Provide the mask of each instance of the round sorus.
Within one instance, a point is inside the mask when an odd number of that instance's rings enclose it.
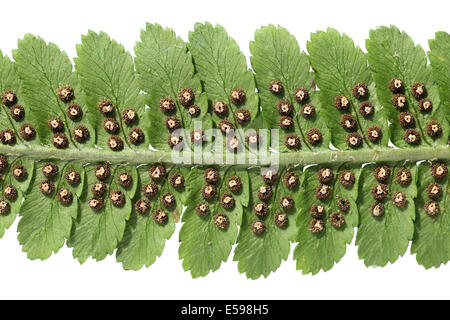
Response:
[[[101,99],[98,104],[98,110],[104,115],[111,115],[114,111],[114,107],[110,99]]]
[[[175,198],[172,194],[168,193],[164,193],[161,197],[161,202],[164,207],[169,208],[173,207],[175,204]]]
[[[7,91],[3,91],[1,97],[2,102],[5,106],[10,107],[17,103],[17,97],[15,92],[10,90],[5,90]]]
[[[129,140],[133,145],[137,145],[143,142],[145,138],[145,135],[143,131],[139,128],[135,128],[131,130],[128,135],[129,139]]]
[[[59,167],[56,164],[52,163],[46,163],[42,168],[42,172],[45,177],[49,178],[53,177],[57,175],[59,171]]]
[[[160,181],[165,177],[166,173],[165,167],[161,165],[156,165],[149,168],[149,175],[152,180],[156,181]]]
[[[122,113],[122,119],[125,124],[129,125],[137,121],[138,120],[138,116],[135,110],[130,108],[126,108]]]
[[[288,116],[281,116],[279,119],[279,124],[282,129],[287,130],[292,129],[294,123],[292,118]]]
[[[196,145],[200,145],[204,142],[206,138],[204,132],[200,129],[193,129],[190,134],[191,142]]]
[[[216,226],[220,229],[225,229],[229,224],[229,220],[226,214],[222,213],[219,213],[213,217],[215,218],[213,219]]]
[[[370,208],[370,212],[372,216],[377,217],[381,217],[384,213],[385,211],[383,203],[379,202],[375,202],[371,204]]]
[[[309,97],[309,93],[307,89],[302,87],[295,90],[294,95],[295,100],[299,103],[303,103],[307,101]]]
[[[59,118],[57,117],[53,117],[48,121],[48,125],[50,129],[54,132],[60,132],[64,131],[64,125],[63,121]]]
[[[280,211],[278,211],[274,216],[274,221],[275,225],[279,227],[283,227],[287,226],[288,222],[288,218],[287,214],[283,213]]]
[[[356,129],[357,123],[356,119],[353,115],[349,114],[343,114],[340,119],[340,124],[343,128],[347,130],[352,131]]]
[[[408,112],[401,112],[398,117],[400,124],[403,128],[414,127],[415,123],[415,120],[412,114]]]
[[[376,167],[373,173],[374,176],[377,181],[382,182],[383,182],[389,179],[389,178],[391,171],[389,167],[385,165],[377,167]]]
[[[306,105],[302,106],[301,111],[302,116],[306,119],[309,119],[315,116],[316,111],[314,106],[310,104],[304,104]]]
[[[62,188],[57,193],[57,197],[58,201],[64,205],[67,205],[71,203],[73,198],[72,194],[68,189]]]
[[[385,184],[380,183],[380,184],[375,185],[372,189],[371,193],[374,199],[377,200],[381,200],[385,198],[387,196],[388,192],[388,186]]]
[[[169,182],[174,189],[180,189],[184,187],[185,181],[184,177],[181,174],[177,173],[176,173],[169,177]]]
[[[284,90],[283,86],[281,82],[277,80],[274,80],[270,82],[268,87],[269,91],[273,93],[274,94],[281,94],[283,91]]]
[[[36,132],[34,128],[31,124],[25,123],[27,124],[23,124],[20,129],[20,134],[22,138],[26,140],[30,140],[34,138],[36,134]]]
[[[234,89],[233,89],[230,94],[230,99],[233,104],[238,105],[242,104],[245,100],[246,99],[246,95],[244,91],[242,89],[238,88]]]
[[[10,206],[8,202],[2,199],[0,201],[0,213],[1,215],[5,215],[5,214],[9,213],[10,209]]]
[[[392,103],[396,109],[400,110],[404,109],[407,105],[407,100],[405,95],[403,94],[395,94],[392,98]]]
[[[321,142],[322,140],[322,134],[319,129],[313,128],[307,131],[307,139],[308,141],[311,145],[315,145]]]
[[[322,220],[318,219],[312,219],[309,225],[309,230],[313,233],[319,233],[323,231],[324,229],[324,223]]]
[[[74,129],[74,133],[73,135],[75,140],[80,143],[84,142],[88,139],[90,135],[88,130],[85,126],[81,125],[80,126],[76,126]]]
[[[128,187],[131,185],[132,181],[132,176],[127,172],[122,172],[118,175],[117,180],[118,184],[122,186],[123,187]]]
[[[43,194],[48,195],[52,193],[55,190],[55,186],[53,182],[49,180],[45,180],[40,183],[40,189]]]
[[[226,184],[229,190],[235,193],[240,191],[242,188],[242,183],[240,178],[236,176],[233,177],[228,179]]]
[[[215,183],[219,181],[219,173],[216,169],[212,168],[207,168],[204,172],[204,178],[207,183]]]
[[[119,124],[117,120],[113,118],[109,118],[105,119],[103,124],[105,131],[111,134],[114,134],[119,132]]]
[[[118,207],[123,205],[125,201],[125,198],[123,194],[120,190],[112,190],[109,197],[111,201],[114,206]]]
[[[214,198],[217,192],[217,188],[213,185],[207,184],[208,185],[204,185],[201,190],[202,196],[204,199],[208,200]]]
[[[315,194],[316,198],[323,200],[329,197],[331,193],[331,188],[329,185],[323,184],[319,184],[315,189]]]
[[[221,101],[215,101],[213,104],[213,110],[216,114],[217,116],[221,117],[225,116],[228,112],[228,108],[225,102]]]
[[[240,108],[242,109],[237,110],[235,114],[235,118],[238,123],[243,124],[244,124],[250,121],[250,112],[246,109]]]
[[[178,95],[178,100],[182,105],[187,107],[188,106],[194,101],[195,97],[195,95],[192,89],[188,88],[183,88],[179,90]]]
[[[0,141],[5,145],[11,145],[15,143],[16,142],[16,138],[14,133],[12,130],[8,129],[5,129],[0,131]]]
[[[437,199],[441,196],[442,192],[442,186],[436,183],[430,183],[427,188],[427,192],[426,190],[428,196],[433,199]]]
[[[352,89],[352,92],[355,97],[355,98],[360,99],[365,98],[368,94],[369,92],[366,84],[362,82],[355,84]]]
[[[424,206],[424,209],[427,214],[431,216],[433,216],[437,215],[440,211],[439,203],[435,201],[427,201]]]
[[[66,102],[64,103],[68,102],[73,99],[74,95],[74,91],[72,87],[68,85],[62,85],[64,86],[59,86],[59,88],[57,90],[57,94],[61,101]]]
[[[340,183],[345,187],[349,187],[353,185],[355,182],[355,177],[354,173],[348,170],[343,170],[340,172],[339,179]]]
[[[325,213],[325,209],[322,205],[318,204],[313,204],[310,209],[310,213],[313,218],[317,219],[321,219]]]
[[[97,211],[101,210],[102,209],[104,205],[104,201],[103,198],[98,197],[94,197],[89,200],[89,206],[92,210]]]
[[[338,209],[345,212],[345,211],[349,210],[350,206],[350,202],[346,199],[342,198],[339,198],[337,202],[337,205]]]
[[[21,121],[24,117],[25,116],[25,112],[23,106],[19,105],[13,105],[10,110],[10,114],[13,119],[17,121]]]
[[[163,97],[165,98],[161,98],[159,102],[159,106],[163,113],[168,114],[172,113],[174,112],[176,108],[175,103],[172,99],[168,97]]]
[[[382,129],[377,126],[372,126],[367,129],[367,135],[370,141],[374,143],[379,141],[382,137]]]
[[[269,185],[264,185],[259,187],[257,192],[259,200],[267,200],[272,196],[273,190],[272,192],[272,187]]]
[[[158,192],[158,187],[156,184],[152,183],[148,184],[145,184],[142,188],[142,192],[147,198],[151,198],[155,196]]]
[[[52,140],[52,144],[57,148],[62,149],[67,147],[69,142],[67,136],[63,133],[57,133],[53,135]]]
[[[343,110],[347,110],[349,106],[350,103],[347,97],[340,95],[338,96],[336,96],[334,100],[334,103],[337,109],[342,111]]]
[[[359,109],[360,114],[365,118],[367,118],[374,114],[374,108],[373,104],[369,101],[365,101],[360,104]]]
[[[235,136],[226,139],[226,146],[229,152],[236,152],[241,150],[242,149],[242,145],[239,139]]]
[[[408,129],[406,130],[405,131],[403,137],[406,142],[410,144],[419,144],[420,142],[420,135],[417,129]]]
[[[285,138],[285,146],[289,149],[299,149],[301,145],[301,143],[300,139],[297,135],[293,134],[288,134]]]
[[[235,201],[233,197],[230,193],[224,193],[221,197],[220,199],[222,207],[223,207],[226,209],[230,209],[234,207],[235,203]]]
[[[81,180],[81,176],[79,172],[75,170],[70,169],[66,171],[65,178],[68,184],[73,185],[79,184]]]
[[[17,190],[13,185],[6,185],[3,190],[3,195],[4,195],[6,199],[10,200],[14,200],[16,199],[18,195],[18,191]]]
[[[107,143],[111,150],[116,151],[122,150],[124,146],[122,139],[118,136],[112,136],[108,139]]]
[[[139,213],[143,215],[147,213],[150,208],[150,203],[148,200],[144,199],[139,199],[135,204],[135,210]]]
[[[405,194],[401,192],[395,192],[392,197],[392,200],[395,206],[396,205],[398,207],[402,207],[406,206],[408,200]]]
[[[100,180],[106,180],[110,175],[110,169],[108,165],[104,164],[97,164],[94,172],[96,177]]]
[[[153,212],[153,219],[156,223],[161,224],[161,225],[166,223],[168,219],[168,215],[165,211],[158,209]]]
[[[346,137],[346,142],[349,147],[355,148],[360,147],[362,143],[362,139],[361,135],[357,132],[351,132],[353,133],[349,133]]]
[[[181,128],[181,123],[179,119],[177,117],[173,116],[170,116],[165,119],[165,125],[166,129],[170,132],[172,132],[176,130]]]
[[[418,100],[424,98],[426,95],[426,88],[424,84],[420,82],[415,82],[411,87],[411,92],[415,99],[416,98]]]
[[[280,114],[281,115],[286,116],[290,116],[292,113],[292,105],[289,101],[285,100],[279,100],[276,107],[277,107],[277,109]]]
[[[390,89],[392,93],[400,93],[404,91],[404,87],[403,82],[401,79],[397,78],[394,78],[390,80],[389,85],[389,89]]]
[[[257,220],[253,222],[251,226],[253,234],[260,235],[264,233],[266,229],[266,226],[264,222],[262,221]]]
[[[432,121],[427,122],[426,126],[426,130],[428,135],[433,138],[435,138],[441,135],[442,131],[442,129],[440,123],[434,120],[430,120]]]
[[[199,116],[200,112],[200,108],[196,105],[193,105],[188,108],[188,113],[192,116],[190,117],[195,117]]]
[[[338,212],[332,212],[330,215],[329,222],[330,220],[330,224],[336,228],[340,228],[345,224],[345,220],[344,216],[340,213]]]
[[[424,98],[419,101],[418,106],[419,110],[424,113],[428,113],[432,110],[433,106],[433,105],[430,99]]]
[[[198,216],[203,217],[209,214],[210,210],[208,205],[204,203],[199,203],[195,208],[196,212]]]
[[[72,104],[69,105],[66,110],[66,115],[67,113],[68,118],[74,121],[78,120],[82,117],[83,113],[83,112],[80,106],[77,104],[72,103]]]
[[[107,187],[105,183],[101,181],[98,181],[94,183],[91,188],[91,192],[97,197],[102,197],[105,193],[107,189]]]
[[[177,150],[180,149],[183,143],[183,138],[181,135],[177,134],[171,134],[168,138],[168,144],[171,149],[175,149],[174,148]]]
[[[12,171],[13,177],[17,180],[22,180],[26,178],[27,176],[27,172],[26,168],[23,165],[17,164],[13,166]]]
[[[447,166],[443,163],[434,163],[431,169],[431,174],[433,177],[434,178],[438,180],[445,178],[447,176],[448,170]]]
[[[317,177],[319,181],[319,182],[327,184],[331,182],[333,180],[334,174],[332,169],[330,168],[323,168],[317,171]]]
[[[283,179],[283,181],[286,187],[287,187],[290,189],[296,188],[298,186],[299,182],[299,177],[296,173],[292,172],[287,172],[289,173],[286,173]]]
[[[272,184],[276,181],[278,177],[278,173],[275,169],[269,168],[263,168],[261,174],[261,176],[263,180],[266,184]]]
[[[286,211],[291,209],[294,208],[295,204],[295,203],[292,197],[290,196],[284,196],[280,198],[280,205],[282,209]]]
[[[249,147],[253,148],[257,148],[260,142],[260,138],[258,133],[256,132],[249,132],[246,137],[246,141],[249,146]]]
[[[232,129],[234,132],[235,128],[234,124],[229,121],[228,119],[224,119],[219,122],[218,126],[220,130],[223,134],[228,134]]]
[[[410,170],[406,169],[401,169],[397,171],[396,176],[396,182],[401,185],[408,185],[412,180],[412,176]]]
[[[8,161],[6,157],[4,155],[0,155],[0,172],[6,171],[4,170],[6,169],[8,165]]]
[[[266,216],[268,212],[268,205],[264,202],[259,202],[255,204],[253,208],[253,211],[257,216],[262,217]]]

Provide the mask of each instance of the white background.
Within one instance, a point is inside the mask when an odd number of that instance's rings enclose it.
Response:
[[[192,280],[189,273],[184,272],[177,254],[179,224],[173,238],[168,242],[161,258],[152,267],[136,272],[123,271],[112,256],[99,263],[90,260],[81,266],[72,258],[70,249],[64,248],[46,261],[28,261],[17,241],[17,220],[0,242],[0,298],[67,298],[200,299],[256,299],[411,298],[450,298],[450,265],[443,266],[439,269],[424,270],[409,253],[394,264],[383,268],[366,268],[357,255],[357,247],[350,245],[345,256],[331,271],[313,276],[303,276],[296,270],[292,255],[269,279],[248,280],[237,271],[237,264],[230,259],[216,272],[204,278]],[[225,0],[219,1],[170,1],[166,0],[150,1],[79,1],[14,1],[2,2],[0,22],[0,47],[3,52],[10,55],[20,37],[29,31],[57,44],[71,56],[75,56],[75,44],[80,43],[80,35],[86,33],[88,29],[106,32],[132,52],[140,31],[147,22],[156,22],[172,28],[186,40],[189,31],[195,22],[209,21],[222,24],[238,43],[245,54],[249,55],[248,44],[257,28],[270,23],[282,25],[295,35],[303,50],[310,33],[331,26],[351,36],[357,44],[364,48],[364,42],[370,28],[382,25],[394,24],[409,33],[417,43],[428,49],[427,40],[434,37],[434,32],[439,30],[450,31],[449,1],[404,1],[398,0],[374,1],[284,1],[280,0],[238,1]]]

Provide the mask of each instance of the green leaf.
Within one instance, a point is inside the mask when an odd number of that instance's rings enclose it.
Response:
[[[416,123],[416,128],[419,130],[421,138],[421,145],[438,145],[447,144],[448,136],[448,123],[441,123],[443,132],[440,137],[433,139],[426,132],[426,124],[431,120],[435,120],[441,122],[443,115],[438,94],[438,91],[431,74],[431,69],[427,64],[427,59],[425,51],[418,45],[415,45],[413,41],[405,32],[401,32],[396,26],[382,27],[370,31],[370,37],[366,42],[369,62],[377,88],[377,94],[381,103],[389,112],[392,136],[392,142],[398,147],[414,147],[415,145],[408,144],[403,138],[404,131],[399,123],[398,116],[400,112],[393,106],[392,101],[393,94],[389,88],[389,83],[391,79],[396,78],[402,79],[408,104],[407,110],[414,116]],[[422,113],[418,108],[418,101],[412,96],[411,89],[412,83],[421,82],[426,86],[427,96],[433,103],[433,110],[429,113]]]
[[[335,263],[339,262],[344,255],[346,250],[346,245],[351,243],[354,235],[354,229],[358,224],[358,207],[356,203],[358,191],[358,183],[360,171],[357,167],[343,165],[342,167],[332,166],[315,166],[307,168],[304,173],[304,179],[301,189],[300,211],[298,215],[297,222],[298,233],[296,239],[297,245],[294,251],[294,258],[296,262],[297,269],[302,271],[303,274],[311,273],[316,274],[321,270],[326,271],[330,270]],[[324,200],[317,199],[315,195],[315,189],[321,184],[318,180],[318,170],[323,168],[328,168],[333,170],[334,176],[330,183],[331,189],[330,195]],[[310,214],[310,209],[315,204],[323,205],[325,213],[322,219],[324,223],[324,231],[317,233],[311,232],[309,228],[310,224],[313,219]],[[355,183],[351,186],[346,187],[341,184],[340,179],[340,175],[343,170],[348,170],[354,174]],[[330,224],[330,216],[332,212],[339,212],[343,214],[346,223],[340,228],[335,227]],[[350,204],[350,208],[346,211],[340,211],[337,205],[339,198],[347,199]]]
[[[337,30],[330,28],[325,32],[321,31],[311,34],[311,40],[306,44],[309,54],[312,67],[315,71],[314,80],[320,90],[320,96],[324,110],[323,114],[332,132],[332,142],[334,146],[342,150],[346,150],[350,148],[345,141],[349,131],[340,125],[340,120],[343,114],[351,113],[357,121],[357,131],[363,139],[362,148],[368,147],[377,149],[388,146],[389,134],[387,128],[387,120],[381,107],[378,103],[373,84],[371,73],[368,65],[366,56],[360,48],[355,46],[353,40],[344,34],[340,34]],[[369,90],[369,97],[361,100],[356,99],[352,92],[353,86],[360,82],[365,83]],[[364,118],[359,111],[360,105],[363,100],[370,101],[375,108],[374,113],[371,117]],[[350,102],[349,111],[339,111],[334,104],[334,98],[340,95],[345,96]],[[372,142],[368,139],[367,130],[373,126],[378,126],[382,132],[382,138],[376,142]]]
[[[189,184],[188,195],[186,201],[187,207],[182,217],[183,225],[180,231],[179,237],[180,241],[179,256],[183,261],[183,267],[186,271],[189,270],[194,278],[205,276],[210,272],[216,270],[220,267],[221,263],[227,261],[233,245],[235,243],[238,233],[238,228],[241,224],[244,207],[248,206],[249,200],[249,179],[247,171],[242,170],[238,170],[233,167],[226,167],[219,171],[220,178],[217,184],[217,194],[212,200],[207,200],[203,199],[201,189],[206,184],[204,177],[203,170],[199,168],[193,168],[188,178]],[[235,200],[235,206],[231,209],[226,209],[222,207],[220,200],[221,196],[226,193],[231,193],[226,184],[229,178],[236,177],[240,177],[242,184],[242,188],[240,192],[231,194]],[[229,225],[224,229],[219,229],[214,222],[214,216],[219,213],[225,213],[229,220]],[[203,217],[197,215],[195,208],[199,203],[204,203],[208,205],[210,210],[209,214]]]
[[[91,189],[92,186],[97,180],[94,172],[95,166],[90,165],[85,168],[86,171],[87,181],[81,197],[80,208],[80,214],[75,223],[68,242],[68,246],[73,248],[73,257],[78,260],[82,265],[90,256],[97,261],[103,260],[106,256],[112,254],[123,236],[125,228],[126,222],[129,218],[132,210],[132,199],[136,193],[138,182],[138,176],[136,168],[119,165],[110,167],[111,175],[105,182],[107,188],[104,198],[104,205],[99,211],[95,211],[89,207],[89,201],[93,196]],[[125,200],[123,206],[114,206],[110,200],[110,195],[113,190],[118,190],[122,192]],[[117,183],[118,176],[123,172],[127,172],[132,176],[132,181],[130,187],[123,187]]]
[[[380,183],[375,179],[374,172],[375,168],[381,164],[376,165],[372,164],[363,168],[360,181],[360,189],[358,203],[360,210],[360,223],[356,239],[359,257],[364,260],[365,266],[385,266],[388,262],[393,263],[401,256],[405,253],[413,236],[414,229],[415,209],[415,199],[417,196],[417,188],[416,184],[417,174],[417,167],[410,163],[404,165],[398,164],[388,164],[391,170],[390,177],[384,182],[388,187],[388,195],[382,202],[384,206],[384,214],[379,217],[372,216],[370,209],[372,204],[376,202],[372,195],[371,191],[374,186]],[[409,170],[411,174],[411,183],[404,185],[398,183],[397,178],[398,171],[403,169]],[[405,194],[408,201],[404,207],[397,207],[393,201],[393,195],[397,192],[401,192]]]
[[[55,177],[49,178],[54,182],[55,190],[49,195],[45,195],[41,192],[40,185],[42,181],[49,179],[43,175],[41,168],[46,163],[38,163],[36,175],[30,187],[30,192],[26,197],[21,209],[20,213],[22,217],[18,225],[18,239],[29,259],[39,259],[44,260],[50,257],[53,252],[57,252],[64,244],[66,239],[69,237],[73,219],[77,218],[79,207],[78,198],[79,191],[84,185],[84,170],[80,163],[73,162],[53,162],[60,168]],[[79,171],[81,179],[79,185],[69,185],[65,178],[65,174],[69,169]],[[68,190],[72,193],[73,199],[69,204],[63,204],[57,200],[57,193],[63,188]]]
[[[273,190],[273,195],[267,202],[269,209],[267,216],[263,218],[266,228],[263,234],[257,235],[252,232],[252,222],[259,220],[253,211],[253,207],[260,201],[257,195],[259,188],[265,184],[261,176],[261,168],[254,168],[249,172],[251,184],[251,200],[250,204],[244,211],[244,216],[238,239],[238,244],[235,250],[234,261],[238,261],[238,268],[240,273],[245,273],[248,278],[252,279],[256,279],[262,276],[266,277],[272,272],[276,271],[280,266],[282,261],[287,260],[290,250],[290,241],[293,241],[297,232],[295,221],[301,205],[300,188],[289,189],[284,183],[283,180],[287,172],[295,172],[301,179],[302,175],[301,168],[290,169],[280,168],[278,172],[278,177],[272,186]],[[285,227],[278,227],[274,222],[274,217],[277,212],[286,212],[288,215],[288,225]],[[294,208],[286,211],[280,206],[280,201],[283,196],[291,196],[294,201]]]
[[[416,202],[416,220],[414,225],[415,229],[414,237],[411,248],[411,253],[416,253],[416,258],[419,263],[427,269],[433,267],[438,268],[441,264],[445,264],[449,261],[450,257],[450,185],[448,176],[440,180],[435,180],[430,173],[431,167],[428,163],[421,163],[418,168],[418,196]],[[440,213],[435,216],[430,216],[424,211],[424,206],[427,201],[432,200],[427,194],[427,189],[430,183],[438,183],[442,189],[442,195],[434,201],[438,202],[440,209]]]

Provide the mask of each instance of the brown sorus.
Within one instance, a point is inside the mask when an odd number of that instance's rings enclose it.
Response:
[[[220,101],[215,101],[213,104],[213,110],[216,114],[217,116],[221,117],[225,116],[228,112],[228,108],[226,103],[222,101],[218,100]]]
[[[219,178],[219,173],[216,169],[212,168],[207,168],[204,172],[204,178],[207,183],[214,183],[218,182]]]
[[[139,128],[133,128],[129,133],[128,138],[129,136],[129,140],[133,145],[137,145],[143,142],[145,138],[145,135],[143,131]]]
[[[256,132],[251,132],[247,134],[246,139],[247,144],[252,148],[257,148],[260,142],[260,138],[258,133]]]
[[[122,150],[124,145],[122,139],[118,136],[112,136],[108,139],[107,143],[111,150],[116,151]]]
[[[427,191],[426,191],[429,197],[433,199],[437,199],[441,196],[442,192],[442,186],[436,183],[430,183],[427,188]]]
[[[279,124],[282,129],[287,130],[291,129],[293,126],[293,119],[291,117],[287,116],[281,116],[279,119]]]
[[[374,125],[374,126],[369,127],[367,130],[367,135],[370,141],[374,143],[379,141],[382,137],[382,131],[380,127]]]
[[[403,128],[407,128],[410,127],[410,128],[414,127],[415,123],[415,120],[412,114],[408,112],[401,112],[398,117],[400,124]]]
[[[404,109],[407,105],[407,100],[405,95],[403,94],[395,94],[392,98],[392,103],[396,109],[400,110]]]
[[[283,179],[285,186],[291,189],[292,189],[298,186],[299,182],[299,177],[296,173],[292,172],[287,172],[289,173],[286,173]]]
[[[395,192],[392,197],[392,200],[395,206],[396,205],[398,207],[402,207],[406,206],[408,200],[405,194],[401,192]]]
[[[173,116],[170,116],[165,119],[165,125],[166,129],[170,132],[172,132],[176,130],[181,128],[181,123],[179,119],[177,117]]]
[[[251,226],[253,234],[259,235],[265,232],[266,226],[264,222],[259,220],[257,220],[253,222]]]
[[[89,135],[90,135],[88,130],[85,126],[81,125],[80,126],[76,126],[74,129],[74,138],[77,142],[81,143],[86,141],[87,139],[88,141]]]
[[[347,110],[349,107],[350,102],[349,101],[347,97],[340,95],[338,96],[336,96],[334,100],[334,103],[337,109],[342,111],[343,110]]]
[[[123,194],[120,190],[112,190],[109,197],[111,201],[114,206],[118,207],[123,205],[125,201],[125,198]]]
[[[119,124],[117,120],[113,118],[108,118],[104,120],[104,128],[108,133],[113,134],[117,133],[119,130]]]
[[[411,87],[411,92],[415,99],[419,100],[420,99],[424,98],[426,95],[426,89],[425,85],[421,82],[415,82]]]
[[[273,190],[272,192],[272,187],[269,185],[264,185],[260,187],[259,188],[257,194],[258,194],[258,198],[261,200],[267,200],[272,196]]]
[[[10,114],[13,119],[17,121],[21,121],[24,117],[25,116],[25,112],[23,106],[19,105],[13,105],[10,110]]]
[[[277,80],[274,80],[269,83],[269,88],[268,86],[269,91],[273,93],[274,94],[281,94],[283,92],[284,88],[281,82]]]
[[[81,180],[81,176],[79,172],[75,170],[70,169],[66,171],[65,178],[68,184],[73,185],[74,185],[78,184]]]
[[[53,117],[48,121],[48,125],[50,129],[54,132],[60,132],[64,131],[64,125],[63,121],[59,118],[57,117]]]
[[[104,115],[111,115],[114,111],[114,107],[110,99],[101,99],[98,104],[98,108],[100,112]]]
[[[266,216],[268,212],[268,205],[264,202],[259,202],[255,204],[253,208],[253,211],[257,216],[262,217]]]
[[[278,177],[278,173],[275,169],[269,168],[263,168],[261,174],[261,176],[263,180],[266,184],[272,184],[276,181]]]
[[[352,92],[355,97],[355,98],[360,99],[364,98],[368,95],[368,91],[369,92],[366,84],[362,82],[355,84],[352,89]]]
[[[310,209],[310,214],[313,218],[318,219],[322,219],[322,218],[325,213],[325,209],[322,205],[318,204],[313,204]]]
[[[425,211],[428,215],[433,216],[437,215],[440,211],[439,203],[435,201],[430,201],[432,200],[425,202],[424,209]]]
[[[8,202],[2,199],[0,201],[0,214],[4,215],[8,213],[9,213],[10,209],[10,206]]]
[[[17,97],[15,92],[11,90],[5,90],[7,91],[3,91],[1,97],[2,103],[8,107],[10,107],[17,103]]]
[[[380,183],[380,184],[375,185],[372,189],[371,193],[374,199],[377,200],[381,200],[385,198],[387,196],[388,192],[388,186],[385,184]]]
[[[193,105],[188,108],[188,113],[193,117],[197,117],[200,113],[200,109],[197,105]]]
[[[283,213],[280,211],[278,211],[274,216],[274,221],[275,225],[279,227],[283,227],[287,226],[288,222],[288,218],[287,214]]]
[[[400,93],[404,91],[404,87],[403,82],[401,79],[397,78],[394,78],[390,80],[389,85],[389,89],[390,89],[392,93]]]
[[[130,108],[126,108],[128,109],[123,110],[122,115],[122,119],[125,124],[129,125],[137,121],[139,119],[135,110]]]
[[[235,114],[236,121],[241,124],[244,124],[250,121],[250,112],[246,109],[240,108],[242,109],[238,109]]]
[[[103,198],[99,197],[94,197],[89,200],[89,206],[92,210],[97,211],[101,210],[102,209],[104,205],[104,201]]]
[[[308,142],[312,145],[315,145],[321,142],[322,138],[322,134],[319,129],[313,128],[307,132],[307,138]]]
[[[327,184],[331,182],[333,180],[334,174],[332,169],[330,168],[323,168],[317,171],[317,177],[319,181],[319,182]]]
[[[105,180],[109,177],[110,173],[110,169],[108,165],[104,164],[98,164],[95,169],[95,176],[100,180]]]
[[[235,203],[235,201],[233,197],[230,193],[224,193],[221,197],[220,199],[222,207],[223,207],[226,209],[230,209],[234,207]]]
[[[227,134],[231,131],[229,130],[235,130],[235,128],[234,124],[229,121],[228,119],[225,119],[220,121],[218,126],[220,130],[223,134]]]
[[[26,168],[23,165],[17,164],[13,166],[12,171],[13,177],[18,180],[22,180],[26,178],[27,176],[27,172]]]
[[[424,98],[419,101],[418,106],[419,110],[424,113],[428,113],[432,110],[433,106],[432,101],[430,99]]]
[[[340,125],[345,129],[350,131],[354,131],[356,129],[357,123],[357,122],[354,116],[350,114],[343,114],[340,119]]]
[[[370,212],[372,216],[377,217],[381,217],[384,213],[385,210],[384,207],[383,203],[379,202],[375,202],[371,204],[370,208]]]
[[[309,93],[307,89],[302,87],[301,88],[297,88],[294,93],[294,97],[297,102],[299,103],[303,103],[307,101],[309,97]]]
[[[389,178],[391,171],[389,167],[385,165],[377,167],[376,167],[373,173],[376,180],[380,182],[383,182],[389,179]]]
[[[69,204],[71,203],[73,198],[72,194],[68,189],[62,188],[57,193],[57,198],[59,202],[65,205]]]
[[[228,150],[228,151],[233,152],[241,151],[242,147],[240,140],[235,136],[231,137],[226,139],[226,146]]]
[[[16,142],[16,138],[14,132],[10,129],[5,129],[0,131],[0,141],[4,144],[12,145],[13,144]]]
[[[208,205],[204,203],[199,203],[195,208],[196,212],[198,216],[203,217],[209,214],[210,210]]]
[[[345,220],[344,216],[340,213],[338,212],[332,212],[330,215],[329,222],[330,220],[330,224],[336,228],[340,228],[345,224]]]
[[[77,120],[81,118],[83,114],[83,112],[80,106],[77,104],[71,103],[66,109],[66,113],[69,119],[73,120],[73,121]]]
[[[18,195],[18,191],[17,190],[13,185],[6,185],[3,190],[3,195],[4,195],[6,199],[10,200],[14,200],[16,199]]]
[[[161,165],[156,165],[149,168],[149,175],[152,180],[156,181],[160,181],[165,177],[166,173],[165,167]]]
[[[410,170],[406,169],[401,169],[397,171],[396,176],[396,182],[401,185],[405,185],[409,184],[412,180],[412,176]]]
[[[230,94],[230,99],[233,104],[238,105],[242,104],[245,100],[246,99],[246,95],[244,91],[242,89],[238,88],[234,89],[233,89]]]
[[[181,147],[183,143],[183,138],[181,135],[172,133],[168,138],[168,144],[171,149],[175,148],[176,149],[182,148]]]
[[[426,130],[428,135],[433,138],[440,136],[442,132],[442,129],[440,123],[434,120],[430,120],[432,121],[427,122],[426,126]]]
[[[45,180],[40,183],[40,189],[43,194],[48,195],[52,193],[55,190],[55,186],[53,182],[49,180]]]
[[[301,145],[301,143],[300,139],[297,135],[293,134],[288,134],[285,138],[285,146],[289,149],[299,149]]]
[[[281,115],[286,116],[290,116],[292,113],[292,105],[289,101],[285,100],[279,100],[276,107],[277,107],[277,109],[280,114]]]
[[[218,213],[218,214],[214,216],[214,222],[219,229],[224,229],[228,226],[229,222],[229,220],[226,214],[222,213]]]
[[[165,211],[158,209],[154,211],[153,215],[153,219],[156,223],[161,224],[161,225],[166,223],[168,219],[168,215]]]
[[[107,187],[105,183],[101,181],[97,181],[97,182],[93,184],[91,188],[91,192],[97,197],[101,197],[105,194]]]
[[[324,224],[322,220],[318,219],[312,219],[309,225],[309,230],[313,233],[319,233],[323,231],[324,229]]]
[[[357,132],[351,132],[353,133],[349,133],[346,137],[346,142],[349,147],[355,148],[360,147],[362,143],[362,139],[361,135]]]
[[[161,202],[164,207],[169,208],[173,207],[175,204],[175,197],[171,194],[167,192],[161,196]]]
[[[201,190],[202,196],[204,199],[208,200],[214,198],[217,192],[217,188],[213,185],[207,184],[203,186]]]
[[[339,198],[337,202],[337,205],[338,209],[345,212],[346,211],[350,208],[350,203],[347,199],[341,198]]]
[[[52,139],[52,143],[54,146],[55,147],[61,149],[66,148],[68,145],[68,140],[67,136],[63,133],[57,133],[53,135]]]
[[[155,196],[158,192],[158,187],[155,183],[151,183],[149,184],[145,184],[142,188],[142,192],[147,198],[151,198]]]
[[[240,191],[242,187],[242,183],[240,178],[236,176],[232,177],[227,180],[227,186],[229,190],[235,193]]]
[[[184,177],[180,174],[179,173],[175,173],[169,178],[169,182],[174,189],[180,189],[184,187],[185,181]]]
[[[4,170],[7,168],[8,164],[8,160],[5,155],[0,155],[0,172],[6,171]]]
[[[417,129],[408,129],[406,130],[405,131],[403,137],[406,142],[410,144],[419,144],[420,142],[420,135]]]
[[[205,135],[203,131],[200,129],[195,129],[190,132],[191,142],[196,145],[201,145],[205,139]]]
[[[282,196],[280,199],[280,205],[282,209],[286,211],[286,210],[290,210],[295,207],[295,203],[292,197],[290,196]]]
[[[163,97],[165,98],[161,98],[159,102],[159,106],[163,113],[168,114],[172,113],[174,112],[176,108],[175,103],[172,99],[168,97]]]
[[[57,165],[53,163],[46,163],[42,168],[41,170],[43,175],[48,178],[49,178],[53,177],[57,175],[59,171],[59,169]]]
[[[316,198],[323,200],[327,198],[328,198],[331,193],[331,187],[328,185],[324,184],[320,184],[315,188],[315,192]]]
[[[309,104],[304,104],[306,105],[302,106],[301,111],[302,116],[306,119],[310,119],[310,118],[314,117],[315,113],[315,107],[313,105]]]
[[[73,99],[74,95],[74,91],[72,87],[68,85],[61,85],[57,90],[57,94],[61,101],[65,102],[66,103]]]
[[[431,169],[431,174],[433,177],[434,178],[438,180],[445,178],[448,172],[448,170],[447,166],[443,163],[434,163]]]
[[[355,181],[355,177],[354,173],[348,170],[342,170],[340,173],[339,180],[341,184],[345,187],[349,187],[353,185]]]
[[[150,203],[148,200],[144,199],[139,199],[135,204],[135,210],[139,213],[143,215],[147,213],[150,208]]]
[[[367,118],[374,114],[374,108],[373,104],[369,101],[365,101],[361,103],[359,109],[360,114],[365,118]]]
[[[192,89],[188,88],[183,88],[179,90],[178,95],[178,100],[182,105],[186,107],[190,105],[194,100],[195,99],[195,95]]]
[[[31,124],[25,123],[27,124],[23,124],[20,129],[20,134],[22,138],[26,140],[30,140],[34,138],[36,134],[36,132],[34,128]]]
[[[132,181],[132,176],[127,172],[122,172],[118,175],[117,180],[118,184],[122,186],[123,187],[127,187],[131,185]]]

